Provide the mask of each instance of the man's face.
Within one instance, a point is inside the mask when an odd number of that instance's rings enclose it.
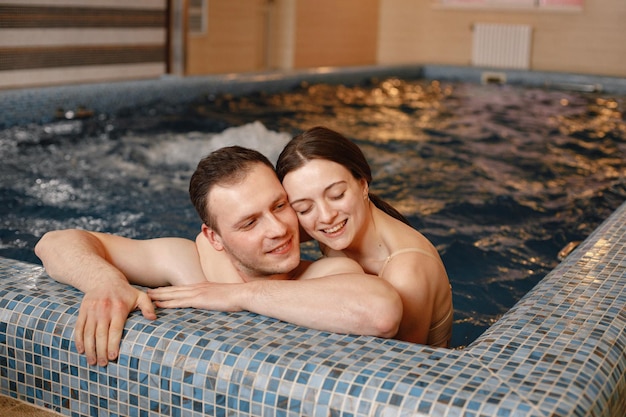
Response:
[[[212,187],[209,197],[209,203],[221,234],[213,232],[216,248],[225,250],[235,266],[246,279],[265,278],[285,279],[287,276],[272,276],[279,274],[286,274],[294,270],[300,263],[298,221],[295,213],[289,204],[284,190],[273,170],[265,165],[260,163],[254,165],[244,180],[238,184]]]

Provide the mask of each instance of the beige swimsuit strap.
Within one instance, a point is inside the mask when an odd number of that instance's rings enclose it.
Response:
[[[432,258],[438,261],[441,261],[431,253],[422,249],[418,248],[405,248],[396,251],[389,255],[386,259],[378,275],[378,276],[382,277],[384,271],[389,262],[396,256],[400,254],[411,252],[417,252],[423,254]]]
[[[436,323],[432,324],[430,328],[428,337],[427,344],[431,346],[445,347],[449,347],[450,340],[452,335],[453,315],[453,309],[451,304],[450,307],[446,315]]]
[[[452,307],[451,307],[443,318],[442,318],[437,322],[431,325],[430,330],[431,332],[437,329],[445,324],[450,318],[453,314],[453,310]]]

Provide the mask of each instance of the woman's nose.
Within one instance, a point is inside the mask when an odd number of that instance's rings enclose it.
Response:
[[[323,223],[331,223],[337,214],[337,210],[333,208],[330,204],[326,203],[323,203],[319,204],[319,221]]]

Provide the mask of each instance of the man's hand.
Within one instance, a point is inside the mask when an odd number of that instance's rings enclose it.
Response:
[[[140,309],[144,317],[151,320],[156,319],[155,309],[150,299],[146,293],[131,286],[116,286],[114,287],[96,289],[85,294],[80,309],[75,329],[75,343],[77,351],[82,354],[86,354],[87,362],[91,365],[107,366],[108,362],[117,359],[119,352],[119,347],[125,323],[129,314],[136,309]]]

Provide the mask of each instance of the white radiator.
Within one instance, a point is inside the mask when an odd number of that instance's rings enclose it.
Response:
[[[473,25],[472,66],[499,68],[522,69],[530,69],[530,55],[532,36],[532,30],[531,25],[478,23]]]

